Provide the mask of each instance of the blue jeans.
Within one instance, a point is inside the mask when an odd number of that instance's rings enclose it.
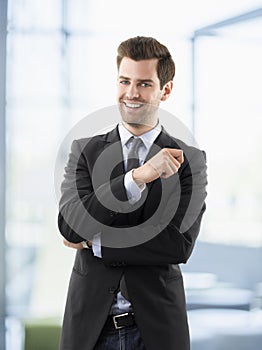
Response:
[[[113,325],[113,321],[109,319],[106,323],[101,333],[97,343],[95,346],[94,350],[146,350],[145,346],[141,337],[141,335],[137,325],[128,326],[120,329],[115,329]]]

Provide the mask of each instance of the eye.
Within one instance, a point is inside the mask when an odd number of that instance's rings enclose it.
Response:
[[[120,84],[124,85],[128,85],[130,82],[127,80],[120,80]]]
[[[140,84],[142,85],[140,86],[145,87],[151,87],[151,84],[145,82]]]

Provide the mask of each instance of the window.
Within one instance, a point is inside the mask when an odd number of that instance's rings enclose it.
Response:
[[[195,118],[196,132],[196,138],[201,141],[201,146],[206,150],[209,169],[209,180],[207,204],[208,209],[205,218],[201,237],[204,241],[241,245],[262,246],[262,187],[261,183],[262,173],[262,123],[261,114],[262,110],[261,97],[262,65],[261,34],[262,16],[254,19],[236,24],[219,28],[211,27],[205,30],[197,32],[195,46],[195,70],[196,92],[195,96],[196,110]]]

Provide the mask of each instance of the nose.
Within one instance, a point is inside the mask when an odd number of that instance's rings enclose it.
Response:
[[[133,99],[137,99],[139,97],[139,93],[138,88],[136,85],[131,83],[132,84],[127,85],[126,96],[127,98],[131,100]]]

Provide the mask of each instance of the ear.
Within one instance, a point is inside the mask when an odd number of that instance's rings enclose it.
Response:
[[[161,101],[163,101],[168,100],[166,99],[170,96],[173,86],[173,81],[170,81],[166,83],[163,88],[161,92]]]

